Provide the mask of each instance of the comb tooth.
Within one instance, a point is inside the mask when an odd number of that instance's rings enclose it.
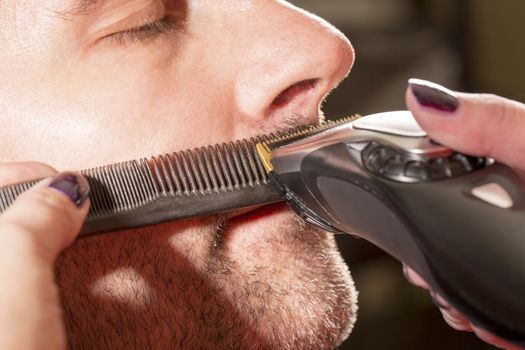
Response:
[[[8,187],[7,189],[7,193],[8,201],[10,205],[13,203],[16,198],[13,187]]]
[[[2,188],[0,191],[0,199],[0,208],[2,212],[8,208],[9,204],[10,204],[6,194],[7,192],[5,188]]]
[[[175,187],[174,194],[178,194],[182,193],[182,185],[178,174],[175,168],[174,159],[176,156],[175,154],[171,155],[166,154],[166,158],[168,166],[169,171],[171,175],[171,180],[172,178]]]
[[[103,173],[108,185],[108,191],[112,191],[113,195],[116,189],[116,184],[113,178],[112,170],[110,166],[106,166],[102,168],[103,172]],[[120,210],[123,206],[122,200],[120,196],[114,196],[113,198],[115,202],[114,201],[115,207],[112,209],[116,210]]]
[[[141,160],[141,166],[143,170],[143,172],[151,184],[151,189],[155,195],[160,193],[160,188],[155,180],[155,177],[152,168],[148,159],[144,158],[142,159]]]
[[[115,211],[117,206],[118,206],[117,199],[113,197],[112,197],[110,192],[112,188],[111,186],[112,182],[107,171],[107,167],[105,166],[99,169],[99,175],[101,176],[102,182],[103,184],[107,184],[107,191],[105,194],[105,196],[107,200],[108,207],[111,211]]]
[[[196,155],[198,166],[204,182],[205,191],[211,191],[212,189],[211,181],[207,171],[205,162],[203,159],[203,155],[202,153],[206,151],[203,149],[200,150],[196,148],[194,151],[195,156]]]
[[[101,177],[102,181],[102,183],[107,185],[106,187],[106,191],[104,194],[104,198],[106,202],[108,210],[109,211],[113,212],[117,211],[118,204],[117,202],[117,198],[116,198],[112,195],[114,190],[114,189],[111,185],[111,179],[110,179],[107,166],[103,166],[105,167],[100,168],[98,172]]]
[[[13,203],[14,199],[12,189],[11,187],[8,187],[3,190],[3,193],[4,191],[6,197],[6,201],[7,207],[11,205]]]
[[[90,179],[88,176],[88,181],[91,189],[90,194],[90,198],[91,202],[90,207],[90,214],[95,215],[93,216],[102,215],[108,213],[108,211],[105,209],[109,207],[102,204],[104,204],[101,198],[102,192],[96,191],[95,187],[98,185],[94,181],[90,181]],[[99,177],[96,169],[88,169],[85,174],[94,178],[100,179],[100,175]]]
[[[235,150],[234,142],[230,142],[229,146],[226,149],[226,145],[224,145],[226,157],[226,160],[230,171],[232,175],[232,178],[234,183],[234,187],[237,188],[241,185],[238,172],[233,161],[232,156]]]
[[[225,180],[225,185],[224,187],[228,189],[232,188],[232,182],[230,173],[229,173],[227,165],[225,161],[224,156],[220,147],[217,143],[215,146],[215,150],[219,161],[219,165]]]
[[[29,189],[31,187],[26,183],[22,183],[20,186],[21,191],[19,192],[21,193]]]
[[[251,173],[250,168],[249,161],[246,155],[243,151],[242,145],[240,141],[236,141],[237,147],[239,151],[239,154],[243,170],[246,175],[248,185],[253,186],[253,177]]]
[[[164,157],[161,155],[159,157],[158,155],[161,170],[162,172],[163,178],[167,186],[167,191],[170,195],[175,193],[174,185],[175,187],[175,185],[172,178],[169,174],[165,163]]]
[[[196,164],[195,158],[195,154],[193,151],[189,150],[187,152],[191,169],[194,175],[196,182],[196,186],[197,184],[196,190],[202,193],[204,193],[205,190],[203,182],[203,177]],[[198,157],[198,152],[197,155]]]
[[[233,143],[232,144],[231,150],[233,157],[233,158],[235,165],[236,173],[239,175],[241,183],[240,182],[241,187],[245,187],[247,183],[247,180],[244,172],[242,166],[240,158],[239,151],[237,147],[238,146]]]
[[[212,160],[212,172],[217,175],[217,177],[219,185],[217,189],[219,191],[225,190],[226,186],[225,179],[220,168],[220,165],[217,156],[213,147],[209,145],[209,152],[211,156]]]
[[[126,162],[121,165],[125,169],[122,173],[127,191],[127,196],[131,201],[131,206],[136,206],[143,202],[144,200],[141,193],[139,189],[136,185],[136,181],[132,178],[132,173],[131,169],[130,162]]]
[[[92,190],[90,196],[91,200],[90,215],[95,217],[108,215],[123,210],[129,210],[144,203],[153,196],[154,192],[152,181],[148,181],[145,170],[141,173],[138,161],[120,163],[109,166],[82,171],[83,174],[87,176]]]
[[[173,153],[173,158],[175,162],[175,166],[182,185],[181,189],[181,193],[189,193],[190,190],[187,176],[183,169],[181,165],[180,156],[178,153]]]
[[[22,187],[23,186],[18,185],[20,186],[15,186],[14,189],[14,191],[13,191],[15,195],[15,197],[17,197],[23,192]]]
[[[146,202],[153,197],[155,191],[152,180],[147,178],[146,168],[142,166],[142,172],[138,161],[121,163],[87,170],[80,172],[86,176],[91,187],[91,191],[90,195],[91,201],[90,211],[89,216],[94,217],[107,216],[122,210],[129,210]]]
[[[136,161],[137,172],[138,172],[141,185],[143,185],[145,189],[147,195],[147,199],[150,200],[154,198],[157,192],[155,186],[151,173],[151,169],[148,164],[147,159],[143,159],[140,161]]]
[[[93,169],[89,169],[85,171],[84,170],[83,174],[88,177],[88,181],[91,189],[90,194],[90,207],[89,214],[94,216],[98,215],[100,210],[104,208],[101,206],[101,201],[99,197],[99,192],[92,189],[95,186],[91,180],[90,182],[90,178],[95,176],[95,173]]]
[[[205,160],[206,167],[209,175],[210,175],[210,179],[213,185],[213,190],[215,191],[219,191],[219,181],[217,171],[215,171],[214,163],[213,158],[213,150],[210,145],[207,151],[203,146],[202,150]]]
[[[104,191],[99,192],[100,195],[101,209],[98,214],[102,215],[102,214],[116,211],[115,208],[116,204],[115,202],[115,198],[111,196],[110,188],[106,187]],[[95,188],[96,187],[102,188],[102,184],[110,184],[106,171],[106,167],[102,168],[96,169],[97,178],[101,179],[101,182],[94,184]]]
[[[258,173],[257,168],[256,162],[253,154],[250,145],[246,139],[243,139],[242,143],[248,158],[248,162],[250,166],[251,172],[253,176],[255,184],[259,184],[260,182],[260,178]]]
[[[117,167],[109,166],[110,171],[113,179],[116,186],[117,191],[115,194],[121,204],[120,209],[128,209],[131,205],[131,204],[125,190],[124,183],[123,185],[122,180],[119,175],[121,172],[120,164],[118,164]],[[115,171],[118,170],[120,171]]]
[[[196,191],[196,183],[195,178],[190,169],[189,163],[188,160],[188,156],[186,152],[182,152],[180,153],[184,171],[187,176],[189,184],[188,194]]]
[[[133,193],[128,188],[129,184],[126,179],[123,175],[125,173],[124,166],[122,163],[116,165],[116,167],[112,167],[115,173],[115,176],[118,182],[119,194],[122,197],[125,204],[125,209],[129,209],[133,206],[134,202],[134,198],[132,196]]]
[[[140,175],[139,167],[138,162],[135,160],[130,163],[129,169],[130,168],[133,183],[135,183],[141,199],[145,203],[148,199],[148,192],[146,188],[146,184],[144,183],[143,179]]]
[[[159,168],[157,163],[157,159],[154,157],[152,157],[151,161],[153,168],[154,174],[153,174],[159,187],[159,193],[161,193],[163,195],[167,194],[166,193],[166,187],[161,176]]]
[[[12,192],[11,187],[6,187],[2,189],[2,202],[6,203],[5,204],[5,206],[4,210],[6,209],[13,203],[14,199],[11,190]]]

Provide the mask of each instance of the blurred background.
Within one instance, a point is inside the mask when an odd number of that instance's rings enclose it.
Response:
[[[525,0],[296,0],[291,2],[332,22],[350,38],[356,50],[357,58],[352,74],[327,101],[324,109],[327,116],[336,117],[355,113],[364,114],[389,110],[404,109],[404,97],[407,81],[411,77],[432,80],[453,89],[471,92],[490,92],[525,102],[525,67],[525,25],[522,18],[525,11]],[[397,349],[496,349],[481,342],[473,335],[455,331],[447,326],[427,293],[409,285],[403,276],[400,264],[366,242],[341,235],[337,240],[351,269],[359,291],[360,310],[357,325],[349,339],[341,348],[354,350]]]

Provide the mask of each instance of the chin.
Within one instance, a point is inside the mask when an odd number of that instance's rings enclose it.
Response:
[[[355,322],[357,310],[357,295],[350,273],[337,248],[333,235],[306,224],[283,205],[277,205],[262,208],[227,220],[223,226],[219,243],[210,258],[208,268],[210,284],[217,288],[230,305],[234,305],[238,312],[238,320],[247,334],[253,334],[256,342],[241,344],[244,348],[326,349],[336,347],[348,337]]]

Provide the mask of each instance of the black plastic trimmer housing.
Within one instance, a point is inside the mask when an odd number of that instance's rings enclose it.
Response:
[[[332,231],[357,234],[381,248],[419,273],[431,287],[476,325],[516,344],[525,346],[525,183],[521,176],[506,166],[488,159],[460,154],[434,142],[421,130],[409,112],[401,111],[370,116],[297,138],[283,138],[259,148],[272,181],[297,213],[311,223]]]

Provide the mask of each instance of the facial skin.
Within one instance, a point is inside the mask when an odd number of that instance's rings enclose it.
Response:
[[[186,1],[126,0],[88,1],[90,8],[80,9],[74,0],[1,1],[0,5],[0,107],[2,162],[37,160],[61,169],[81,169],[260,134],[318,120],[320,101],[349,71],[353,61],[353,50],[348,41],[329,24],[284,2],[265,0],[190,0]],[[160,348],[328,348],[338,345],[350,332],[355,316],[355,293],[350,275],[337,250],[332,236],[303,225],[284,206],[273,206],[243,216],[220,215],[79,240],[57,261],[57,281],[62,293],[65,323],[70,347],[77,349]]]

